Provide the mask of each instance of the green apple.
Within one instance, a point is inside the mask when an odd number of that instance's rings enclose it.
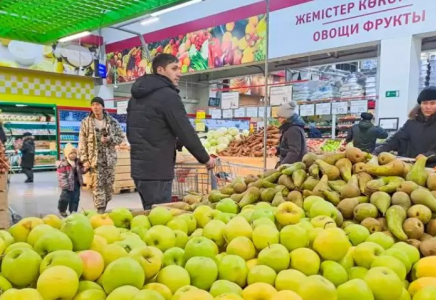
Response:
[[[136,234],[141,240],[145,241],[146,232],[149,230],[144,227],[134,227],[130,229],[130,233]]]
[[[270,267],[277,273],[283,270],[288,269],[290,262],[290,256],[288,251],[283,245],[279,244],[274,244],[264,249],[260,252],[258,256],[258,260],[260,265],[265,265]]]
[[[88,250],[93,242],[94,232],[93,228],[91,224],[90,220],[81,214],[72,214],[65,219],[61,227],[60,231],[67,235],[73,243],[73,251],[79,251]]]
[[[92,289],[90,290],[83,291],[81,292],[76,294],[76,295],[74,298],[74,300],[105,300],[106,298],[106,294],[105,292],[101,290]]]
[[[313,249],[320,255],[323,260],[329,260],[338,261],[342,259],[346,255],[348,251],[351,247],[351,244],[347,236],[344,231],[338,228],[328,228],[318,234],[313,243]],[[316,205],[321,202],[316,202],[312,208]]]
[[[198,237],[202,237],[203,235],[203,228],[198,228],[188,237],[188,241],[192,239],[193,238]]]
[[[402,262],[398,259],[392,256],[382,255],[375,258],[371,265],[371,268],[380,267],[385,267],[390,269],[396,273],[401,280],[405,280],[406,278],[407,273],[406,268]]]
[[[130,223],[130,228],[141,227],[148,229],[152,228],[149,220],[147,216],[143,215],[139,215],[134,217],[133,218]]]
[[[142,238],[137,234],[133,232],[129,231],[125,232],[121,232],[120,237],[121,237],[121,241],[123,241],[127,239],[132,239],[132,238],[142,241]],[[115,243],[117,243],[116,241]]]
[[[252,217],[252,221],[254,221],[261,218],[268,218],[272,221],[275,222],[275,218],[274,211],[270,208],[272,207],[266,208],[264,208],[256,207],[255,211],[253,213]]]
[[[395,300],[400,298],[402,294],[403,288],[403,284],[402,282],[395,272],[388,268],[384,267],[376,267],[369,270],[368,271],[364,279],[373,293],[375,299],[380,300]]]
[[[403,288],[402,294],[399,300],[411,300],[411,296],[407,290],[408,289]]]
[[[239,213],[239,207],[237,203],[231,199],[229,198],[225,198],[217,203],[216,208],[218,210],[222,212],[235,214]]]
[[[133,236],[129,236],[126,238],[124,240],[115,242],[113,245],[118,245],[124,248],[128,254],[133,249],[141,247],[146,246],[146,243],[137,236],[135,235]],[[122,235],[125,234],[124,232]]]
[[[95,251],[91,250],[85,250],[87,251],[83,251],[78,254],[83,264],[83,271],[82,278],[86,280],[94,281],[98,279],[100,277],[104,270],[105,265],[104,260],[101,254]]]
[[[221,260],[218,266],[219,275],[219,279],[228,281],[233,282],[237,284],[241,287],[245,287],[248,272],[248,268],[244,259],[238,256],[234,255],[225,255]]]
[[[253,243],[257,250],[259,251],[264,249],[270,245],[277,244],[280,242],[280,234],[278,230],[277,230],[275,226],[276,225],[272,226],[268,224],[266,225],[259,225],[256,227],[253,226],[254,228],[252,236]],[[260,220],[261,220],[265,218],[261,218]]]
[[[23,223],[19,222],[19,223],[13,225],[9,228],[9,232],[12,236],[13,237],[15,242],[26,242],[29,235],[32,229],[30,223]]]
[[[227,254],[237,255],[241,257],[245,260],[247,261],[254,258],[256,254],[256,250],[254,245],[252,241],[248,238],[243,236],[239,236],[241,237],[237,237],[230,242],[227,246],[226,250]]]
[[[243,290],[242,295],[243,299],[273,299],[273,298],[277,293],[277,292],[274,287],[268,284],[260,282],[261,283],[256,283],[248,286]]]
[[[307,276],[301,272],[297,270],[291,269],[287,270],[284,270],[278,273],[275,282],[275,288],[279,291],[286,290],[290,290],[296,292],[298,292],[299,287],[303,281],[307,278]]]
[[[412,265],[413,265],[419,261],[420,257],[420,253],[418,249],[416,248],[415,247],[403,242],[399,242],[392,246],[392,249],[397,249],[407,254]]]
[[[133,219],[133,216],[130,210],[126,208],[115,208],[109,213],[109,217],[111,218],[114,223],[115,226],[119,228],[130,228],[132,219]]]
[[[152,209],[149,214],[148,217],[150,222],[152,226],[161,225],[166,225],[173,217],[170,211],[163,207],[159,206],[157,207]]]
[[[317,201],[311,206],[310,213],[311,214],[309,214],[311,218],[314,218],[318,216],[326,216],[335,219],[335,218],[337,214],[337,210],[335,206],[331,203],[327,201]]]
[[[347,270],[348,275],[349,279],[349,280],[356,279],[361,279],[363,280],[365,276],[368,271],[369,270],[363,267],[351,267],[351,268]]]
[[[29,244],[24,242],[17,242],[19,243],[14,243],[9,246],[5,249],[4,254],[8,254],[10,251],[21,248],[32,249],[33,251],[33,247]]]
[[[432,300],[436,299],[436,287],[432,286],[428,286],[420,290],[414,295],[413,300]]]
[[[119,287],[126,285],[130,285],[135,287],[139,289],[142,288],[145,281],[145,274],[143,269],[139,263],[134,259],[130,257],[122,257],[110,263],[106,268],[102,276],[102,285],[106,293],[109,294],[114,290]]]
[[[329,281],[323,277],[319,275],[311,275],[304,280],[301,284],[299,288],[298,293],[301,298],[305,300],[337,300],[337,295],[335,286]]]
[[[395,243],[394,239],[386,234],[382,232],[373,232],[366,240],[366,242],[373,242],[380,245],[381,246],[386,250],[391,248]]]
[[[307,231],[308,231],[314,228],[315,227],[311,224],[311,220],[309,219],[301,219],[299,223],[297,225],[302,227],[303,228]]]
[[[133,259],[139,263],[145,275],[145,279],[148,280],[156,276],[161,268],[164,254],[157,248],[153,247],[146,246],[138,248],[131,251],[128,256]]]
[[[98,214],[98,212],[97,211],[93,209],[88,209],[90,210],[84,210],[83,209],[82,214],[88,218],[92,218],[91,217]]]
[[[81,277],[84,269],[83,263],[79,255],[74,252],[65,250],[58,250],[60,251],[55,251],[47,255],[42,261],[40,267],[40,275],[49,268],[56,266],[65,266],[70,268],[76,272],[79,279]]]
[[[96,282],[88,281],[79,281],[79,285],[77,293],[88,290],[95,289],[99,290],[104,291],[102,287],[98,284]]]
[[[216,280],[212,285],[210,289],[210,293],[213,297],[217,297],[224,294],[232,294],[241,295],[242,291],[242,288],[237,284],[233,282],[226,280]]]
[[[125,248],[120,245],[115,244],[111,244],[104,247],[102,255],[104,262],[105,267],[109,265],[112,262],[120,258],[128,256],[129,253],[127,252]]]
[[[96,228],[94,231],[95,235],[101,236],[102,237],[106,240],[108,244],[111,244],[117,241],[121,241],[121,234],[119,230],[119,229],[112,225],[107,225]]]
[[[321,262],[320,258],[316,252],[310,249],[306,248],[298,248],[300,249],[293,250],[290,254],[290,267],[301,272],[307,276],[318,274],[320,267]]]
[[[348,251],[346,255],[339,261],[337,262],[346,270],[350,269],[350,268],[355,266],[353,255],[354,253],[355,247],[351,247]]]
[[[152,290],[157,292],[162,296],[163,296],[165,300],[171,300],[171,299],[173,295],[170,289],[166,286],[162,284],[158,283],[150,283],[144,286],[145,291],[146,290]]]
[[[108,214],[97,214],[89,218],[91,225],[94,229],[105,225],[114,225],[114,223]]]
[[[4,276],[0,275],[0,289],[2,292],[6,291],[10,289],[12,289],[12,285]]]
[[[319,201],[326,201],[322,198],[317,196],[310,196],[306,198],[305,198],[303,203],[303,207],[305,211],[305,212],[310,213],[311,208],[313,204]]]
[[[274,222],[270,219],[266,217],[262,217],[262,218],[257,219],[252,222],[252,226],[254,230],[255,229],[259,226],[263,225],[267,225],[273,227],[275,230],[276,228],[276,226]]]
[[[210,258],[206,257],[193,257],[186,262],[185,269],[189,273],[191,280],[191,285],[204,290],[209,290],[214,282],[215,282],[218,276],[218,268],[214,260]]]
[[[185,286],[189,286],[191,282],[189,274],[185,269],[179,266],[171,265],[164,268],[159,272],[156,280],[157,282],[166,285],[170,289],[173,294],[179,289]]]
[[[374,300],[374,296],[373,296],[372,292],[364,280],[360,279],[353,279],[337,287],[337,292],[338,300]]]
[[[307,247],[309,243],[309,239],[307,231],[302,226],[294,225],[288,225],[283,228],[280,232],[280,243],[290,252],[296,249],[300,248]]]
[[[335,222],[333,218],[326,216],[321,215],[311,219],[311,225],[316,228],[320,228],[324,229],[331,228],[335,228],[337,227]]]
[[[199,289],[195,287],[190,285],[188,285],[180,288],[176,291],[171,299],[172,300],[179,300],[184,294],[189,292],[193,290],[197,290]]]
[[[106,299],[107,300],[130,300],[140,292],[141,291],[137,288],[132,286],[127,285],[123,286],[122,286],[115,289],[110,293]]]
[[[226,225],[224,235],[227,242],[229,242],[235,238],[239,236],[244,236],[251,239],[252,237],[253,230],[249,223],[248,223],[246,219],[240,216],[238,216],[230,220]]]
[[[165,226],[161,225],[156,225],[149,229],[146,234],[146,244],[149,246],[153,246],[158,248],[159,249],[164,252],[165,251],[175,246],[175,242],[176,238],[174,232],[169,228]]]
[[[324,261],[321,265],[320,272],[321,270],[321,275],[332,283],[337,287],[342,284],[348,281],[348,276],[347,272],[339,263],[332,261]]]
[[[66,250],[73,251],[73,243],[67,235],[62,232],[55,230],[44,235],[38,239],[34,247],[35,251],[41,256],[43,257],[48,254],[55,251],[60,250]]]
[[[315,227],[311,229],[308,232],[309,248],[313,248],[313,243],[316,238],[317,237],[319,233],[323,232],[324,230],[323,228]]]
[[[3,257],[2,261],[1,270],[2,275],[10,282],[16,287],[23,288],[28,286],[36,281],[38,277],[39,273],[39,267],[42,260],[39,254],[34,251],[29,249],[22,248],[20,249],[16,249],[11,251]]]
[[[163,267],[165,267],[171,265],[177,265],[183,267],[184,267],[186,262],[184,258],[185,250],[181,248],[175,247],[174,247],[165,251],[163,257],[162,263]]]
[[[27,243],[29,244],[33,247],[38,239],[44,235],[44,234],[55,231],[57,230],[48,225],[44,224],[42,224],[32,229],[27,238]]]
[[[384,248],[378,244],[371,242],[365,242],[355,247],[355,249],[353,255],[354,260],[357,266],[360,266],[368,269],[372,266],[371,265],[375,258],[381,255],[385,252]]]
[[[213,213],[213,209],[211,207],[204,205],[198,207],[194,210],[193,214],[196,220],[197,224],[198,227],[203,228],[207,225],[206,224],[210,222],[213,218],[212,213]]]
[[[16,289],[10,289],[5,292],[1,295],[1,300],[43,300],[43,299],[39,292],[35,289],[27,288],[25,288],[20,290]]]
[[[185,221],[188,227],[188,235],[192,234],[197,227],[197,221],[193,214],[183,214],[177,217]]]
[[[240,214],[238,214],[239,217],[243,217],[247,222],[251,222],[252,220],[252,216],[255,210],[254,206],[253,208],[243,209]],[[246,208],[245,206],[244,208]]]
[[[400,260],[406,268],[406,272],[409,273],[412,268],[412,264],[411,263],[408,255],[404,252],[397,248],[393,247],[385,251],[384,255],[386,255],[394,257]]]
[[[242,212],[249,210],[254,210],[256,207],[256,205],[252,204],[250,204],[245,206],[241,209],[241,213]]]
[[[365,227],[361,225],[356,224],[352,224],[347,226],[344,230],[348,237],[351,243],[355,246],[356,246],[366,241],[370,234],[369,230]]]
[[[223,247],[226,243],[224,236],[225,232],[226,225],[224,222],[217,220],[212,220],[204,226],[203,232],[203,236],[211,240],[219,247]]]
[[[131,299],[133,300],[165,300],[165,298],[160,294],[156,291],[152,290],[142,290]]]
[[[247,278],[247,284],[249,285],[261,282],[269,284],[272,286],[274,286],[277,274],[276,273],[273,269],[267,266],[263,265],[258,265],[253,267],[253,268],[249,270]]]
[[[188,236],[186,233],[179,230],[174,230],[175,238],[175,247],[183,248],[184,249],[188,241]]]
[[[185,247],[185,253],[184,257],[186,262],[187,261],[192,257],[199,256],[208,257],[213,259],[218,253],[218,248],[216,244],[212,241],[204,237],[196,237],[190,240],[189,240]]]
[[[305,214],[303,209],[291,202],[284,202],[279,205],[275,214],[276,221],[281,225],[285,226],[299,223],[299,221],[305,217]]]
[[[43,298],[47,300],[66,299],[72,299],[77,292],[79,286],[79,282],[76,271],[64,266],[55,266],[48,269],[43,273],[39,277],[37,283],[37,289]]]
[[[173,218],[175,219],[172,219],[165,225],[174,231],[177,230],[184,232],[186,234],[188,234],[188,226],[186,222],[182,219],[178,218]]]

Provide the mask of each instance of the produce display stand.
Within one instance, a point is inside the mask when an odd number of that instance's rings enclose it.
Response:
[[[0,229],[5,229],[9,228],[10,224],[10,215],[8,201],[8,174],[0,174]]]

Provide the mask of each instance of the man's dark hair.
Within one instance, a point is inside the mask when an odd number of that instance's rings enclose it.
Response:
[[[367,120],[371,121],[373,119],[373,115],[370,113],[364,112],[366,113],[362,113],[361,115],[361,119],[363,120]]]
[[[178,63],[179,61],[177,57],[173,55],[164,53],[162,54],[160,54],[155,57],[152,62],[152,70],[154,74],[157,74],[157,70],[159,66],[160,67],[166,68],[169,64],[174,63]]]

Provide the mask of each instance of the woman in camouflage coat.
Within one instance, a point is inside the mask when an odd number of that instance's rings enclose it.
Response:
[[[85,168],[89,169],[92,180],[92,188],[95,208],[101,213],[105,212],[107,204],[112,199],[112,190],[115,177],[115,169],[117,157],[115,146],[121,144],[124,138],[124,134],[118,122],[104,111],[104,101],[99,97],[95,97],[91,102],[91,108],[92,112],[82,121],[79,138],[79,157]]]

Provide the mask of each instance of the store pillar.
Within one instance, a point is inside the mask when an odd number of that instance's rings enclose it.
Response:
[[[405,36],[405,37],[383,40],[381,42],[379,61],[380,70],[379,75],[379,98],[376,105],[376,114],[377,120],[380,118],[399,118],[399,128],[407,121],[409,112],[416,104],[416,100],[419,93],[419,86],[420,62],[422,39],[412,36]]]

